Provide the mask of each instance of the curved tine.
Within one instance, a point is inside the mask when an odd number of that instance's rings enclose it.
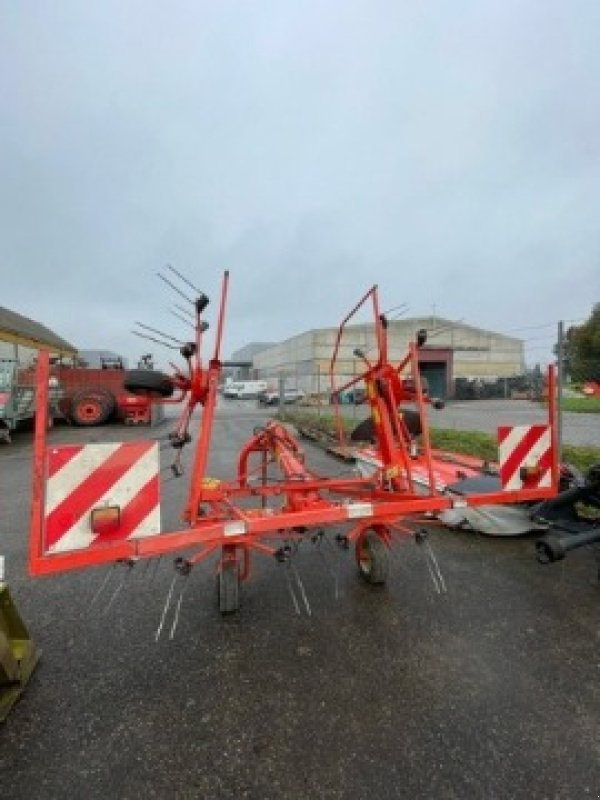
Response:
[[[173,578],[166,599],[163,609],[158,627],[155,634],[155,642],[158,642],[162,631],[171,601],[176,581],[177,581],[178,575],[176,574]]]
[[[120,593],[124,586],[126,582],[132,573],[133,569],[133,563],[129,562],[126,562],[127,571],[124,574],[121,580],[115,589],[112,596],[107,604],[104,608],[103,613],[103,617],[107,614],[114,601]]]
[[[196,320],[196,318],[194,314],[183,306],[176,304],[174,304],[175,308],[181,312],[188,317],[191,322],[195,324]]]
[[[299,574],[295,566],[290,562],[290,567],[293,573],[306,609],[308,616],[311,616],[311,608],[302,582]]]
[[[427,567],[434,586],[434,588],[437,594],[441,594],[441,588],[430,561],[426,554],[424,554]]]
[[[182,315],[171,309],[169,309],[170,313],[181,321],[185,324],[191,326],[193,329],[194,325],[194,324],[192,320],[186,318]]]
[[[196,286],[189,281],[186,277],[170,264],[166,264],[167,269],[168,269],[176,275],[183,282],[190,288],[199,295],[203,294]]]
[[[143,323],[136,321],[135,324],[144,329],[152,332],[159,335],[165,339],[172,341],[180,345],[184,345],[184,341],[161,331]]]
[[[284,565],[284,572],[289,593],[292,599],[295,610],[297,615],[301,615],[300,607],[293,588],[289,573],[290,571],[289,562]]]
[[[437,576],[440,587],[442,593],[446,593],[447,589],[443,575],[439,566],[439,563],[432,548],[430,543],[426,540],[424,544],[427,552],[432,563],[433,568]]]
[[[193,301],[183,292],[167,278],[160,273],[157,272],[156,275],[165,283],[178,294],[184,299],[192,305],[194,305]]]
[[[91,608],[99,598],[102,593],[106,587],[110,579],[114,572],[116,565],[116,561],[106,573],[102,581],[97,590],[93,596],[90,602],[88,607]]]
[[[179,595],[169,636],[169,640],[173,640],[176,631],[179,623],[180,612],[182,605],[183,597],[185,590],[187,586],[187,580],[189,576],[185,576],[185,580],[182,587]]]
[[[146,340],[151,341],[164,347],[173,350],[179,350],[179,347],[160,340],[150,336],[146,335],[134,330],[130,331],[135,335]]]

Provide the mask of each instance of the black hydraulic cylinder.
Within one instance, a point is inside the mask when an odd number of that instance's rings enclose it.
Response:
[[[563,559],[568,551],[587,545],[600,542],[600,528],[594,528],[587,531],[573,535],[559,536],[552,534],[547,535],[536,542],[536,548],[537,560],[541,563],[545,564],[554,562]]]

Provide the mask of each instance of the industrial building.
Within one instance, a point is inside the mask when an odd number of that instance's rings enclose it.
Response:
[[[26,366],[33,362],[39,349],[47,349],[55,355],[73,355],[77,352],[75,347],[41,324],[22,315],[0,306],[0,360],[9,360],[16,361]]]
[[[253,357],[262,352],[275,346],[274,342],[252,342],[232,353],[225,369],[224,374],[234,380],[247,380],[255,377],[255,372],[253,364]]]
[[[522,375],[525,369],[523,340],[438,317],[423,317],[390,321],[388,329],[390,358],[399,361],[405,354],[410,341],[414,340],[417,329],[426,329],[428,334],[427,343],[421,348],[419,357],[422,373],[427,379],[431,395],[445,398],[453,395],[454,382],[458,377],[485,382]],[[326,392],[330,389],[329,376],[330,364],[338,328],[326,328],[306,332],[261,350],[252,355],[254,377],[275,381],[281,376],[285,376],[287,385],[304,390],[309,394]],[[358,348],[372,357],[377,351],[373,324],[347,326],[341,344],[336,372],[338,385],[363,371],[364,365],[353,353]]]

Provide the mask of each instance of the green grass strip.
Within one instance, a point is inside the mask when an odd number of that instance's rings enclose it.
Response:
[[[562,405],[563,411],[579,413],[600,413],[600,397],[566,397],[562,399]]]
[[[496,438],[490,434],[474,431],[462,431],[450,429],[431,428],[431,436],[432,446],[437,449],[446,450],[476,457],[490,461],[497,461],[498,455],[498,448]],[[335,426],[333,414],[323,413],[319,416],[316,412],[306,411],[286,411],[279,416],[283,421],[288,421],[297,426],[307,425],[327,433],[335,434]],[[565,444],[563,448],[563,461],[573,465],[584,472],[594,464],[600,463],[600,448],[576,446]],[[351,419],[343,419],[344,429],[348,432],[355,427],[358,421]]]

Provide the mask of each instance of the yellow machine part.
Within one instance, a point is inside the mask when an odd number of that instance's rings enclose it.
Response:
[[[39,660],[40,653],[32,640],[26,627],[11,597],[7,584],[0,583],[0,722],[5,720],[10,710],[23,691]]]

